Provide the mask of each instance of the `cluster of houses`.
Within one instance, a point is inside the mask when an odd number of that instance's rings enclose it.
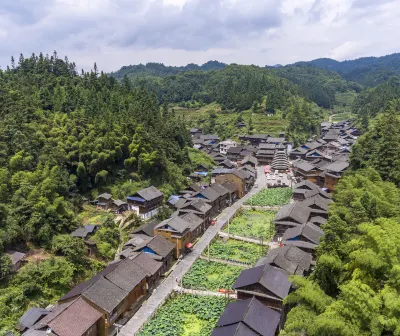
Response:
[[[327,122],[321,123],[321,138],[305,143],[291,151],[289,157],[293,162],[293,170],[296,177],[300,180],[307,180],[316,184],[330,191],[334,190],[336,185],[348,167],[351,147],[355,142],[360,133],[348,120],[335,123]]]
[[[215,216],[249,191],[256,177],[256,160],[249,159],[243,162],[243,166],[237,169],[234,164],[231,169],[219,167],[222,171],[212,173],[212,183],[193,183],[184,190],[168,199],[167,204],[173,211],[171,217],[162,221],[152,218],[163,204],[164,194],[153,186],[140,190],[126,198],[124,209],[133,211],[143,219],[150,219],[133,231],[118,258],[90,279],[76,286],[63,296],[52,309],[32,308],[25,313],[18,326],[23,336],[39,336],[43,335],[70,336],[109,335],[117,328],[122,319],[128,319],[157,286],[162,278],[168,271],[176,259],[189,252],[194,243],[214,221]],[[82,238],[90,248],[91,243],[90,239],[98,227],[93,225],[85,225],[70,234],[75,237]],[[99,195],[95,204],[105,210],[112,209],[114,201],[109,193]],[[206,167],[199,165],[199,172]]]
[[[272,165],[271,169],[282,171],[286,170],[289,166],[288,158],[288,154],[290,147],[285,137],[285,134],[281,132],[278,137],[274,137],[268,134],[260,134],[244,135],[239,137],[240,145],[238,142],[231,140],[220,141],[218,135],[203,134],[201,129],[194,128],[190,130],[193,143],[195,148],[203,151],[212,157],[220,166],[224,166],[232,164],[240,165],[241,161],[249,157],[255,158],[260,165]],[[228,166],[224,168],[233,168]]]
[[[269,250],[267,256],[261,258],[253,268],[243,270],[232,287],[237,293],[237,301],[229,304],[219,320],[211,336],[256,335],[277,335],[284,325],[287,313],[291,307],[283,302],[285,298],[292,290],[292,286],[289,280],[290,275],[308,276],[315,264],[315,250],[323,233],[320,225],[326,222],[328,214],[328,206],[331,200],[328,194],[314,183],[307,181],[295,185],[293,197],[295,202],[283,206],[277,214],[274,220],[276,231],[276,237],[279,242],[279,247]]]

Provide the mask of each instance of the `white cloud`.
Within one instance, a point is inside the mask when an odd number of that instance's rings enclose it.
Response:
[[[14,0],[3,0],[0,9],[0,62],[3,67],[8,64],[11,55],[17,58],[21,52],[27,55],[40,52],[51,53],[55,50],[77,63],[78,67],[91,68],[95,60],[101,69],[108,71],[115,70],[124,65],[154,61],[177,65],[192,63],[203,63],[211,59],[226,62],[265,65],[279,63],[283,64],[323,57],[332,57],[340,60],[371,55],[382,55],[400,50],[400,41],[395,37],[400,28],[400,7],[397,0],[261,0],[29,0],[30,6]]]

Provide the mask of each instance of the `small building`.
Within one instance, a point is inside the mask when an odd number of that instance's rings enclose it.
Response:
[[[334,191],[336,185],[348,167],[350,163],[341,161],[336,161],[331,164],[324,167],[325,174],[324,187],[330,190],[330,191]]]
[[[170,241],[159,234],[156,234],[152,239],[133,249],[134,252],[140,252],[147,253],[151,258],[162,263],[161,273],[165,272],[171,267],[174,255],[176,244]]]
[[[139,253],[135,252],[129,255],[129,259],[136,263],[148,272],[146,282],[147,283],[146,287],[148,291],[149,291],[156,287],[158,283],[162,273],[163,267],[163,263],[155,260],[147,254],[141,252]]]
[[[235,164],[231,161],[227,159],[219,163],[219,167],[221,167],[227,169],[231,169],[235,168]]]
[[[283,269],[290,274],[304,275],[308,275],[311,271],[311,266],[313,258],[311,254],[305,252],[294,246],[283,246],[273,249],[269,250],[268,255],[259,259],[255,266],[270,264],[275,267]]]
[[[154,229],[160,222],[161,221],[157,219],[153,219],[143,224],[136,229],[131,233],[134,235],[144,235],[150,237],[154,237]]]
[[[71,233],[70,235],[73,237],[81,238],[86,239],[95,234],[99,227],[100,226],[94,225],[87,225],[78,228],[72,232]]]
[[[211,336],[276,336],[279,330],[279,325],[281,314],[267,307],[255,298],[249,298],[249,299],[233,302],[228,304],[225,310],[217,323],[215,328]]]
[[[231,147],[228,149],[226,154],[228,159],[233,162],[237,162],[237,161],[241,160],[242,156],[241,157],[241,152],[244,151],[244,147],[239,145],[235,147]]]
[[[206,228],[208,228],[210,223],[212,213],[212,209],[211,205],[199,198],[186,203],[181,207],[178,209],[179,213],[179,215],[183,215],[183,214],[192,212],[204,220],[204,221]]]
[[[51,312],[43,308],[30,308],[19,320],[19,322],[17,326],[17,329],[21,332],[23,332],[33,327],[39,321],[50,313]]]
[[[320,239],[323,235],[323,230],[316,225],[310,223],[305,224],[299,227],[295,227],[287,229],[282,237],[282,241],[302,241],[318,245],[320,241]]]
[[[190,231],[191,241],[193,242],[194,241],[198,238],[205,232],[206,228],[206,224],[204,220],[205,219],[203,219],[192,212],[191,212],[181,215],[180,217],[187,222],[190,223],[190,227],[189,225]]]
[[[283,303],[284,298],[288,295],[291,288],[291,284],[288,278],[289,276],[287,272],[279,268],[267,264],[247,269],[242,271],[233,286],[237,293],[238,300],[243,300],[255,297],[265,305],[270,308],[280,312],[285,316],[286,308]]]
[[[101,193],[97,198],[97,204],[96,202],[97,208],[99,208],[104,210],[108,210],[110,208],[113,201],[112,199],[112,195],[108,193]]]
[[[116,214],[122,213],[128,209],[128,204],[125,202],[121,200],[113,200],[110,206],[110,208],[114,213],[118,213]]]
[[[210,188],[212,188],[219,196],[219,209],[222,210],[231,204],[230,201],[230,191],[223,186],[223,185],[216,183],[212,184],[211,184]]]
[[[175,254],[176,260],[184,253],[187,245],[191,242],[191,234],[190,232],[191,224],[180,217],[176,216],[163,221],[155,227],[154,232],[155,235],[162,235],[166,239],[175,245]]]
[[[247,141],[248,142],[254,146],[257,146],[262,143],[267,143],[268,138],[270,138],[270,135],[268,134],[251,134],[253,135],[247,134],[249,135],[240,136],[239,139],[240,141],[245,142]]]
[[[202,134],[202,129],[198,128],[191,128],[190,131],[189,131],[192,137],[196,137],[196,138],[201,136],[203,133]]]
[[[219,143],[219,150],[221,154],[227,154],[228,149],[232,147],[236,147],[238,143],[232,140],[226,140]]]
[[[311,210],[309,207],[301,205],[300,203],[293,203],[287,204],[282,206],[276,215],[274,219],[276,234],[278,237],[283,235],[288,228],[297,227],[307,223],[311,216]]]
[[[249,165],[253,167],[254,168],[258,165],[258,161],[257,158],[251,155],[247,155],[241,162],[241,166]]]
[[[220,206],[220,194],[210,187],[209,187],[194,195],[195,198],[199,198],[210,205],[211,207],[211,216],[215,216],[222,210]]]
[[[302,201],[306,199],[314,197],[318,195],[323,198],[329,200],[330,198],[329,194],[323,190],[317,185],[314,183],[307,180],[305,180],[295,185],[294,188],[293,195],[293,199],[298,201]]]
[[[66,336],[92,336],[94,335],[103,336],[107,335],[103,316],[102,312],[97,309],[81,297],[79,297],[71,301],[57,305],[54,310],[37,322],[33,327],[23,334],[29,336],[49,335]]]
[[[294,174],[295,176],[301,178],[299,179],[307,180],[311,182],[316,183],[320,174],[322,170],[307,161],[301,160],[302,161],[297,161],[293,163],[293,168]]]
[[[148,219],[157,214],[159,208],[162,204],[164,194],[153,186],[149,187],[138,191],[132,195],[127,197],[127,201],[129,210],[135,211],[140,218],[144,219]]]
[[[230,182],[226,182],[221,185],[226,189],[229,190],[229,194],[228,201],[229,199],[229,204],[231,204],[235,202],[237,198],[237,187],[234,183]]]
[[[209,167],[207,165],[203,164],[199,164],[196,168],[195,171],[198,172],[207,172],[209,171]]]
[[[215,182],[223,185],[226,182],[234,183],[237,189],[237,198],[242,198],[248,192],[247,175],[242,171],[237,169],[233,169],[229,171],[227,171],[215,177]]]
[[[12,270],[13,272],[17,272],[19,270],[23,263],[26,256],[26,254],[22,252],[11,250],[7,250],[6,253],[10,258],[12,263]]]

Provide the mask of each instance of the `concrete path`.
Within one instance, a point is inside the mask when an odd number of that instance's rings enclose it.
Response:
[[[206,296],[213,296],[228,297],[232,299],[236,299],[237,297],[236,293],[229,293],[229,295],[225,293],[209,291],[205,291],[193,289],[184,288],[179,286],[178,285],[175,289],[176,292],[180,293],[184,293],[193,295]]]
[[[200,254],[199,259],[200,259],[212,262],[215,262],[228,265],[237,266],[245,268],[250,268],[253,266],[249,265],[240,263],[232,261],[216,258],[208,258],[207,256],[201,255]]]
[[[160,306],[167,300],[171,293],[178,284],[189,269],[207,246],[228,221],[232,219],[237,211],[248,198],[252,196],[265,187],[265,176],[263,171],[263,167],[258,167],[257,170],[258,173],[257,178],[258,187],[253,189],[241,199],[236,202],[230,207],[224,209],[217,219],[216,225],[209,227],[194,247],[192,252],[186,256],[181,260],[163,283],[162,282],[149,298],[136,313],[121,330],[119,335],[124,336],[134,336],[140,331],[143,326],[155,313]]]
[[[226,233],[227,232],[219,232],[219,236],[222,237],[228,237],[237,240],[246,242],[253,243],[258,245],[269,246],[270,244],[268,240],[263,241],[256,239],[245,237],[235,235]]]

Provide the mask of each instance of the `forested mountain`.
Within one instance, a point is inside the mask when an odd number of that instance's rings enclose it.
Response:
[[[332,59],[326,58],[317,59],[309,62],[299,62],[294,65],[309,65],[320,68],[337,72],[345,79],[349,81],[353,81],[363,85],[372,87],[378,85],[383,82],[388,80],[392,75],[400,75],[400,53],[397,53],[380,57],[366,57],[353,60],[348,60],[340,62]]]
[[[308,65],[296,65],[292,66],[277,67],[274,72],[279,76],[288,79],[299,87],[302,94],[309,99],[314,102],[319,106],[326,108],[332,108],[336,101],[336,93],[340,92],[341,93],[348,91],[360,92],[362,88],[358,83],[352,82],[348,82],[341,77],[341,76],[334,72],[321,69]]]
[[[25,58],[21,55],[19,63],[0,73],[0,248],[21,242],[30,242],[46,248],[54,235],[69,232],[77,226],[74,214],[74,204],[77,193],[87,193],[93,189],[109,191],[111,186],[119,186],[120,198],[133,191],[129,181],[147,180],[168,190],[179,189],[185,181],[182,171],[190,172],[190,163],[186,147],[191,144],[190,136],[182,123],[166,108],[161,113],[156,97],[143,89],[130,87],[129,83],[119,84],[116,79],[103,73],[99,74],[96,69],[89,73],[77,74],[74,63],[57,58],[56,54],[50,57],[41,55]]]
[[[116,78],[121,79],[126,75],[130,78],[142,77],[151,76],[157,76],[161,77],[169,75],[174,75],[186,71],[191,71],[200,70],[205,71],[222,69],[227,65],[217,61],[209,61],[201,66],[192,63],[185,66],[178,67],[172,66],[166,66],[161,63],[151,63],[134,65],[124,66],[119,70],[110,74]]]

